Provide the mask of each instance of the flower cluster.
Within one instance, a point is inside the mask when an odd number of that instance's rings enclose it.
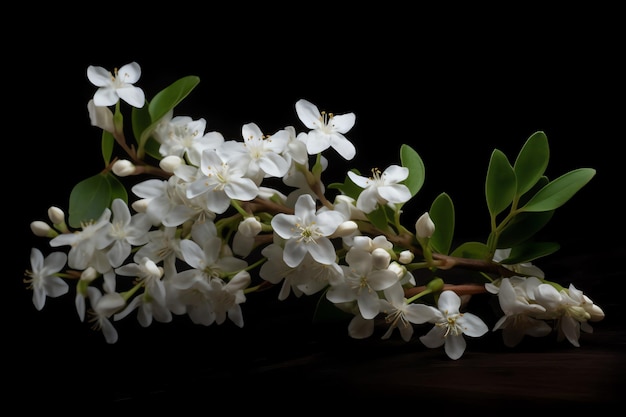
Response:
[[[75,185],[70,196],[69,216],[59,207],[48,208],[48,221],[32,221],[31,228],[36,235],[47,239],[52,250],[46,256],[38,248],[31,248],[31,266],[24,281],[32,291],[34,308],[42,310],[47,299],[73,292],[79,320],[92,322],[110,344],[119,340],[115,322],[132,316],[144,327],[185,315],[195,324],[207,326],[228,322],[244,327],[244,303],[253,293],[276,287],[278,300],[315,295],[346,318],[348,334],[354,338],[367,338],[383,327],[382,339],[391,338],[396,328],[402,340],[410,341],[418,330],[420,340],[427,348],[443,347],[449,359],[459,359],[466,350],[466,337],[477,338],[489,332],[489,326],[477,315],[468,311],[473,294],[497,297],[501,310],[493,331],[501,330],[505,346],[515,347],[525,336],[539,337],[554,334],[578,347],[580,331],[591,332],[590,322],[603,319],[604,311],[572,284],[567,289],[548,279],[531,261],[555,252],[559,245],[532,239],[558,209],[594,176],[595,170],[582,167],[550,181],[545,174],[549,154],[547,138],[541,131],[530,136],[512,165],[499,149],[492,153],[485,183],[485,195],[492,226],[486,242],[466,242],[454,247],[454,204],[444,192],[406,228],[401,222],[402,207],[418,193],[424,181],[424,165],[418,153],[407,144],[400,148],[400,162],[364,175],[355,170],[347,171],[342,181],[327,184],[322,179],[330,163],[323,153],[334,152],[349,162],[356,156],[356,146],[346,137],[356,122],[355,113],[329,114],[303,98],[295,103],[295,112],[305,131],[290,125],[268,135],[255,123],[242,125],[240,139],[227,139],[220,132],[206,130],[206,120],[175,114],[176,107],[199,83],[197,76],[181,78],[148,100],[142,89],[134,85],[140,79],[141,69],[135,61],[111,72],[95,65],[87,69],[87,79],[98,88],[87,106],[91,124],[101,130],[105,162],[103,171]],[[452,269],[464,271],[463,282],[455,282],[445,274]],[[132,127],[125,125],[122,107],[130,105]]]

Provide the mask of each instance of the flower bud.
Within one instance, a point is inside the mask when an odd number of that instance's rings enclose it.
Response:
[[[350,221],[345,221],[339,225],[335,232],[332,235],[332,237],[344,237],[349,236],[358,231],[358,226],[354,221],[348,220]]]
[[[268,201],[272,201],[283,204],[287,201],[287,196],[283,193],[278,190],[268,187],[259,186],[259,191],[257,195],[258,198]]]
[[[119,177],[123,177],[131,175],[135,173],[136,167],[131,161],[127,160],[119,160],[114,163],[112,169],[113,173]]]
[[[99,315],[109,317],[121,309],[125,306],[126,302],[122,296],[118,293],[106,293],[100,297],[96,303],[92,307]]]
[[[374,247],[371,237],[363,235],[364,236],[358,236],[354,237],[353,243],[352,247],[356,249],[364,250],[368,252],[372,251]]]
[[[412,262],[414,258],[414,253],[409,250],[405,250],[399,253],[398,261],[402,264],[407,264]]]
[[[93,267],[88,267],[81,273],[80,280],[88,283],[91,282],[97,278],[99,274],[98,273]]]
[[[51,238],[55,237],[59,234],[46,223],[42,221],[33,221],[30,226],[32,231],[36,236],[43,237],[47,237]]]
[[[402,279],[405,275],[407,272],[407,268],[397,262],[391,262],[388,267],[387,269],[390,270],[395,273],[398,277],[398,279]]]
[[[111,133],[115,132],[114,120],[113,119],[113,114],[108,107],[96,106],[92,98],[88,103],[88,111],[90,119],[92,125],[100,128]]]
[[[135,201],[131,204],[132,208],[138,213],[145,213],[147,210],[148,205],[150,200],[145,198],[144,199],[140,199]]]
[[[417,237],[422,239],[425,238],[431,238],[435,230],[435,224],[431,219],[428,212],[425,212],[417,221],[415,225]]]
[[[444,286],[444,282],[441,278],[437,277],[432,280],[426,285],[427,289],[431,290],[433,292],[438,292],[443,290]]]
[[[377,248],[372,251],[373,269],[387,269],[390,263],[391,259],[391,255],[385,249]]]
[[[160,168],[169,173],[174,173],[174,172],[179,166],[183,164],[183,162],[182,158],[173,155],[169,155],[169,156],[164,157],[159,163]]]
[[[61,209],[57,207],[51,206],[48,210],[48,216],[51,222],[56,225],[56,224],[60,224],[64,223],[65,219],[65,217],[64,213]]]
[[[249,238],[253,238],[259,234],[262,230],[262,226],[258,219],[252,216],[245,218],[245,219],[239,223],[238,230],[241,234]]]

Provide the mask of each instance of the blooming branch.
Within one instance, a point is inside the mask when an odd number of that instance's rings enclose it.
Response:
[[[31,231],[47,241],[50,252],[46,257],[40,249],[31,248],[31,265],[24,280],[37,310],[42,310],[47,298],[57,298],[73,291],[79,319],[87,318],[110,344],[119,340],[115,323],[134,316],[142,327],[173,321],[175,316],[187,316],[194,324],[244,326],[246,299],[276,286],[278,301],[293,297],[314,296],[335,307],[338,318],[351,315],[346,332],[353,338],[367,338],[380,329],[382,339],[391,338],[395,329],[404,341],[410,341],[418,330],[421,343],[430,348],[441,348],[450,359],[460,359],[467,347],[466,337],[479,338],[489,330],[482,318],[466,310],[468,298],[480,293],[497,299],[502,310],[492,331],[501,330],[505,346],[514,347],[526,336],[541,337],[553,334],[577,347],[581,331],[591,332],[590,322],[601,320],[605,313],[574,285],[563,286],[547,277],[533,262],[558,250],[557,243],[536,241],[537,235],[552,214],[592,179],[595,169],[579,168],[550,181],[545,174],[550,152],[546,135],[539,131],[528,138],[513,163],[498,149],[492,153],[485,181],[485,197],[491,224],[486,242],[455,242],[455,207],[450,197],[443,192],[415,218],[408,218],[402,207],[418,194],[426,177],[423,163],[416,149],[402,144],[398,163],[372,170],[368,177],[350,169],[338,180],[327,182],[325,153],[333,151],[348,162],[358,153],[348,136],[357,119],[354,113],[334,114],[302,98],[294,106],[303,131],[291,125],[267,135],[255,122],[242,125],[240,138],[230,139],[215,131],[207,132],[205,119],[176,114],[178,104],[199,84],[197,76],[182,77],[149,99],[138,85],[142,69],[134,61],[110,72],[101,67],[89,66],[86,77],[97,89],[87,105],[92,127],[100,128],[105,168],[74,186],[68,212],[50,206],[47,221],[32,221]],[[126,105],[132,106],[132,118],[125,118]]]

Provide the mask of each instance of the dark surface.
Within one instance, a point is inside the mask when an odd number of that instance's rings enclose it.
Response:
[[[300,403],[308,409],[321,411],[336,406],[366,410],[372,401],[399,405],[407,402],[458,410],[468,407],[507,411],[512,405],[519,410],[572,410],[598,408],[608,411],[618,404],[625,383],[626,333],[620,319],[625,275],[619,270],[610,268],[578,276],[584,271],[593,270],[594,258],[579,253],[570,258],[561,258],[546,267],[549,272],[554,268],[564,272],[606,312],[605,320],[593,323],[593,334],[582,333],[579,348],[555,340],[554,335],[539,339],[526,338],[516,349],[504,348],[499,333],[489,333],[480,339],[469,339],[465,355],[455,362],[447,358],[442,349],[426,349],[419,341],[403,342],[396,336],[381,341],[382,327],[370,339],[354,340],[347,335],[345,321],[312,323],[313,298],[279,302],[272,291],[253,297],[244,305],[245,326],[242,330],[227,323],[207,328],[190,324],[186,318],[179,317],[171,324],[156,324],[144,330],[131,320],[119,324],[120,339],[116,345],[106,345],[101,335],[78,323],[69,303],[50,302],[43,313],[23,312],[22,325],[18,330],[19,359],[9,369],[16,372],[13,380],[23,394],[46,398],[49,409],[63,409],[68,400],[86,399],[116,409],[139,406],[145,409],[169,405],[201,406],[211,399],[240,398],[236,408],[243,410],[279,408],[281,403]],[[486,296],[476,296],[468,305],[491,325],[494,319],[486,308]],[[614,258],[626,255],[623,248],[606,254]],[[426,329],[418,326],[416,336]]]
[[[41,408],[48,411],[126,410],[139,406],[145,411],[160,410],[167,405],[203,413],[269,410],[288,413],[349,411],[381,409],[410,415],[436,409],[490,415],[496,412],[570,410],[598,413],[619,404],[624,386],[626,335],[622,320],[626,254],[622,203],[623,175],[623,65],[616,39],[623,39],[623,25],[611,21],[612,12],[584,10],[574,18],[563,11],[553,17],[540,10],[513,26],[505,15],[460,30],[451,19],[424,14],[391,30],[377,30],[383,17],[378,11],[365,20],[345,17],[322,30],[319,21],[305,24],[294,18],[294,27],[234,19],[233,29],[255,28],[239,41],[219,30],[192,35],[187,21],[185,34],[160,33],[153,27],[130,30],[109,22],[103,26],[86,17],[87,27],[78,29],[75,17],[66,26],[77,31],[58,31],[59,18],[50,29],[40,25],[41,36],[28,36],[10,45],[8,62],[19,63],[19,78],[11,87],[16,101],[9,123],[19,129],[9,139],[15,160],[5,193],[9,271],[3,279],[3,402],[32,410]],[[404,213],[410,226],[440,192],[449,192],[457,208],[458,239],[483,239],[488,222],[482,192],[489,155],[496,147],[513,159],[528,136],[540,129],[547,133],[552,157],[547,174],[553,178],[578,167],[593,167],[598,173],[584,189],[557,212],[541,238],[562,243],[561,251],[537,263],[557,282],[576,285],[605,310],[606,320],[593,324],[594,334],[582,334],[580,349],[550,337],[526,340],[515,349],[504,348],[498,332],[470,341],[462,359],[450,361],[440,349],[428,350],[417,341],[380,340],[380,330],[368,340],[353,340],[346,334],[347,323],[311,323],[315,299],[277,301],[275,291],[252,297],[244,304],[245,328],[237,329],[228,322],[207,328],[190,324],[185,317],[143,329],[131,319],[119,324],[120,342],[111,346],[76,317],[71,296],[47,301],[43,312],[36,311],[21,281],[31,247],[46,247],[30,235],[29,222],[45,218],[49,205],[66,208],[72,185],[100,170],[99,132],[89,125],[86,104],[95,91],[84,75],[88,65],[120,66],[135,59],[142,65],[142,83],[148,96],[186,74],[200,75],[201,84],[179,111],[208,121],[207,129],[221,131],[227,139],[239,139],[241,125],[253,121],[267,134],[291,124],[301,131],[293,106],[302,97],[334,113],[355,112],[358,121],[349,136],[357,145],[357,156],[351,164],[331,156],[331,165],[341,176],[349,167],[364,171],[397,162],[400,143],[415,147],[427,166],[424,188]],[[479,296],[473,305],[493,323]],[[441,22],[435,32],[424,27],[434,19]],[[545,29],[563,24],[549,37]],[[55,59],[43,60],[53,50]],[[394,9],[393,19],[404,14]],[[213,14],[210,21],[225,21]]]

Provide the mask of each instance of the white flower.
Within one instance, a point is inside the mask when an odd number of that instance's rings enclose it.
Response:
[[[381,307],[381,311],[386,315],[385,320],[389,325],[388,329],[381,339],[388,339],[396,327],[398,329],[403,340],[407,342],[411,339],[414,329],[411,323],[417,324],[421,324],[434,319],[436,316],[435,309],[424,304],[418,303],[407,304],[402,285],[397,283],[384,290],[384,299],[380,299]]]
[[[131,216],[128,206],[122,199],[116,198],[112,203],[111,209],[113,216],[112,222],[105,226],[106,233],[100,233],[97,238],[96,249],[100,250],[105,249],[109,262],[112,267],[118,267],[129,257],[133,246],[141,246],[148,242],[147,233],[152,225],[149,216],[145,213],[137,213]]]
[[[224,138],[222,134],[218,132],[209,132],[205,134],[206,122],[203,118],[195,120],[188,116],[177,116],[167,120],[163,120],[159,123],[155,132],[155,139],[160,143],[159,152],[163,157],[172,156],[177,156],[181,158],[187,156],[190,163],[196,166],[200,165],[201,154],[204,149],[216,149],[224,143]],[[171,116],[170,112],[166,117]]]
[[[545,312],[545,308],[533,301],[535,288],[541,284],[540,280],[534,277],[525,278],[521,277],[502,278],[499,286],[498,297],[499,303],[504,315],[496,323],[493,328],[493,332],[502,328],[503,342],[508,347],[513,347],[520,343],[524,336],[541,337],[548,335],[551,331],[551,327],[544,321],[536,318],[532,315]]]
[[[502,264],[502,266],[518,274],[521,274],[527,276],[533,276],[539,278],[544,278],[545,276],[544,272],[539,268],[530,262],[525,262],[512,265]],[[511,248],[505,249],[497,249],[494,254],[493,259],[494,262],[500,262],[504,260],[510,256]]]
[[[122,309],[126,303],[123,297],[118,293],[105,293],[104,295],[95,287],[91,286],[87,289],[92,308],[89,313],[91,317],[88,321],[93,323],[93,330],[101,330],[107,343],[112,344],[117,342],[118,338],[118,334],[110,319],[114,314]]]
[[[340,265],[335,262],[328,264],[323,264],[316,261],[312,258],[310,254],[307,254],[302,262],[297,267],[292,275],[291,280],[292,285],[301,292],[307,295],[312,295],[324,289],[330,284],[332,285],[341,282],[343,275],[343,271]]]
[[[180,243],[180,249],[183,260],[208,280],[222,277],[222,274],[228,273],[237,272],[247,267],[247,261],[225,254],[222,250],[223,241],[218,237],[209,237],[205,239],[202,247],[194,241],[189,239],[183,239]]]
[[[176,273],[176,262],[177,258],[182,258],[180,251],[180,238],[176,236],[177,227],[164,227],[160,229],[151,231],[147,233],[148,242],[136,252],[134,258],[135,262],[139,261],[145,257],[151,259],[157,263],[163,260],[164,272],[164,276],[170,276]]]
[[[64,233],[59,235],[50,241],[50,246],[55,247],[66,245],[71,246],[68,256],[68,264],[71,269],[83,270],[90,266],[94,266],[98,272],[106,272],[110,267],[105,254],[96,250],[100,233],[106,233],[108,223],[111,216],[111,210],[106,207],[102,214],[98,220],[94,222],[84,224],[81,231],[70,233]]]
[[[355,156],[356,152],[355,146],[344,136],[355,124],[355,117],[354,113],[350,113],[339,115],[319,111],[318,107],[306,100],[300,99],[295,105],[297,114],[301,121],[307,128],[311,129],[303,140],[306,144],[308,153],[312,155],[320,153],[330,147],[334,148],[344,159],[350,160]]]
[[[303,165],[307,163],[308,159],[308,155],[306,145],[303,141],[299,139],[293,126],[288,126],[283,129],[287,132],[288,140],[285,149],[282,154],[289,163],[291,165],[295,163]]]
[[[133,186],[131,191],[145,202],[145,210],[154,225],[161,224],[168,227],[178,226],[182,224],[186,221],[200,215],[206,214],[210,217],[214,217],[214,213],[209,213],[205,207],[193,205],[193,201],[186,197],[185,186],[177,176],[173,175],[168,180],[148,179]],[[133,208],[138,209],[134,203]],[[191,167],[187,168],[196,169]]]
[[[202,152],[201,167],[201,171],[203,175],[187,186],[186,192],[187,198],[193,198],[209,192],[211,197],[206,199],[207,207],[210,211],[219,214],[223,213],[229,207],[231,199],[248,201],[256,197],[259,191],[256,183],[251,179],[244,176],[247,169],[246,161],[241,159],[225,160],[214,150],[207,149]]]
[[[245,175],[255,181],[259,185],[264,178],[273,177],[281,178],[286,174],[290,167],[290,162],[281,155],[286,149],[289,139],[289,133],[285,130],[279,131],[269,137],[265,137],[259,127],[254,123],[247,123],[242,128],[243,142],[235,141],[228,141],[216,151],[226,160],[242,159],[241,163],[247,166]]]
[[[408,177],[409,173],[408,168],[395,165],[391,165],[381,173],[378,169],[372,169],[373,177],[367,177],[361,176],[351,171],[347,173],[350,179],[358,186],[364,189],[358,196],[356,204],[357,208],[366,213],[372,212],[378,205],[395,204],[401,204],[407,202],[411,197],[411,193],[407,186],[400,183]]]
[[[334,303],[342,303],[356,300],[358,305],[359,310],[364,319],[369,319],[373,318],[380,313],[380,307],[378,291],[382,291],[399,282],[398,276],[393,270],[387,269],[375,269],[373,265],[373,255],[369,252],[352,248],[346,255],[345,259],[349,266],[341,265],[344,272],[343,278],[340,282],[332,285],[326,294],[327,299]]]
[[[144,293],[133,298],[123,310],[113,316],[115,321],[121,320],[136,309],[138,310],[137,319],[142,327],[147,327],[151,324],[153,319],[163,323],[171,322],[172,318],[172,314],[168,308],[164,305],[160,304],[148,294]]]
[[[293,288],[295,295],[298,297],[302,295],[302,291],[298,290],[296,286],[292,284],[292,280],[295,280],[298,271],[298,267],[291,267],[286,264],[283,257],[283,248],[277,243],[272,243],[262,249],[261,254],[268,259],[262,264],[258,275],[265,280],[273,284],[277,284],[283,281],[281,288],[278,295],[278,299],[282,301],[288,298]]]
[[[477,316],[471,313],[460,313],[461,298],[453,291],[446,290],[440,294],[438,302],[438,309],[431,307],[435,315],[434,319],[428,321],[436,325],[425,335],[420,337],[420,341],[426,346],[430,348],[436,348],[443,345],[446,353],[448,357],[454,360],[459,359],[463,354],[466,348],[466,342],[463,336],[479,337],[485,334],[488,330],[486,324]]]
[[[596,321],[601,319],[605,316],[601,309],[593,304],[593,302],[580,291],[571,284],[568,289],[563,289],[559,291],[553,286],[549,284],[540,284],[535,290],[535,298],[538,303],[545,307],[546,311],[541,317],[547,319],[555,319],[559,342],[566,338],[573,346],[580,347],[579,340],[581,330],[591,334],[593,330],[588,321],[592,320]]]
[[[33,289],[33,294],[32,301],[37,310],[41,310],[45,304],[46,296],[53,297],[57,297],[66,294],[69,290],[68,284],[62,279],[55,275],[64,268],[67,260],[67,255],[62,252],[54,252],[45,257],[39,249],[32,248],[30,258],[31,270],[26,272],[27,279],[24,279],[24,283],[29,284],[29,289]]]
[[[251,281],[250,274],[246,271],[241,271],[234,276],[231,280],[226,283],[221,279],[212,279],[209,284],[210,286],[210,297],[213,310],[215,317],[215,321],[218,325],[223,323],[227,316],[237,327],[243,327],[244,323],[240,304],[245,302],[246,298],[243,289],[247,288]]]
[[[129,263],[114,270],[119,275],[135,277],[137,281],[143,283],[144,286],[149,295],[153,298],[160,304],[165,304],[165,287],[161,278],[163,275],[163,268],[156,265],[156,263],[147,257],[143,257],[139,263]]]
[[[93,98],[95,106],[110,106],[114,105],[121,99],[136,108],[142,108],[145,103],[145,95],[142,89],[132,85],[139,80],[141,73],[140,66],[135,62],[124,65],[118,69],[114,69],[113,73],[100,66],[89,66],[87,70],[87,77],[95,86],[99,87]]]
[[[285,240],[284,259],[287,265],[295,267],[301,263],[307,253],[310,253],[314,260],[323,264],[330,264],[334,262],[336,257],[335,249],[328,236],[332,235],[344,219],[340,213],[332,211],[323,211],[316,213],[315,201],[309,194],[302,194],[296,202],[293,215],[282,213],[276,214],[272,220],[271,225],[276,233]]]

